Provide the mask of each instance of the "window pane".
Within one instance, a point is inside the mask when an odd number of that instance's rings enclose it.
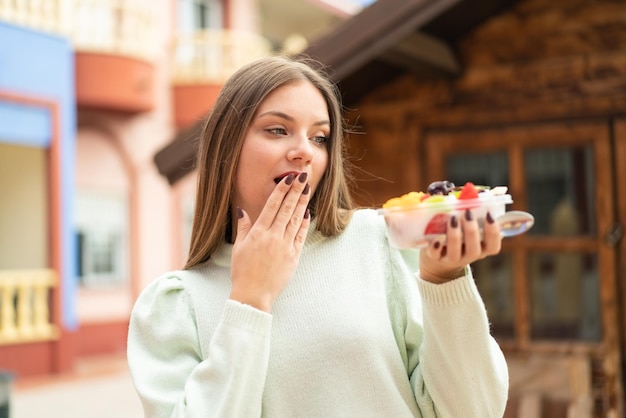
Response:
[[[595,234],[595,228],[593,220],[595,216],[594,205],[594,193],[593,152],[590,146],[576,148],[545,148],[528,150],[525,154],[525,167],[527,183],[526,187],[528,198],[528,211],[535,216],[535,225],[530,229],[529,234],[564,236],[589,235]]]
[[[485,304],[492,330],[493,336],[501,338],[514,338],[514,319],[515,309],[512,262],[512,258],[510,254],[499,254],[473,263],[472,268],[477,286]]]
[[[452,181],[455,185],[460,186],[469,181],[477,185],[496,186],[509,185],[507,153],[503,151],[486,154],[456,154],[449,156],[446,160],[446,180]]]
[[[597,258],[595,254],[590,254],[570,252],[558,252],[554,253],[532,253],[529,260],[531,303],[532,339],[570,340],[600,341],[601,337],[601,320],[599,300],[599,287]]]
[[[178,25],[177,30],[179,34],[188,34],[205,29],[222,29],[222,9],[220,0],[178,0],[178,6],[177,10],[178,18]]]
[[[76,222],[78,273],[81,284],[89,286],[105,286],[125,283],[128,279],[128,249],[128,204],[126,194],[79,189],[76,195],[76,204],[75,208]]]

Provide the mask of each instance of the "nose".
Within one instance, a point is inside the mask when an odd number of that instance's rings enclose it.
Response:
[[[314,154],[313,145],[306,134],[301,134],[293,137],[292,143],[287,156],[289,160],[301,160],[307,164],[311,163]]]

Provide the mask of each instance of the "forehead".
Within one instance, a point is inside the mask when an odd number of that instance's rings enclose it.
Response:
[[[296,108],[307,109],[318,113],[323,112],[326,118],[328,117],[328,106],[325,98],[321,91],[309,81],[304,79],[294,81],[281,85],[268,94],[258,106],[257,113],[272,109],[283,109]]]

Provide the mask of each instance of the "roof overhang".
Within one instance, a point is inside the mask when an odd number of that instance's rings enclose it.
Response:
[[[451,50],[447,43],[426,35],[414,36],[419,29],[457,4],[462,0],[382,0],[373,4],[354,17],[346,21],[326,36],[318,40],[305,50],[305,54],[319,60],[332,69],[331,77],[336,81],[344,79],[374,59],[387,59],[400,56],[403,62],[438,65],[440,61],[439,54],[450,55]],[[429,51],[420,51],[422,45],[429,45]],[[457,64],[452,64],[452,70],[456,71]]]
[[[160,174],[166,177],[170,185],[174,184],[183,177],[195,169],[195,163],[198,140],[201,134],[203,123],[199,122],[178,133],[170,143],[155,154],[154,161]]]
[[[303,54],[319,60],[328,68],[331,79],[338,84],[344,104],[351,105],[372,90],[398,76],[409,72],[421,76],[455,77],[463,72],[462,64],[456,53],[454,44],[459,38],[491,16],[511,5],[515,0],[379,0],[358,14],[344,22],[334,30],[310,45]]]

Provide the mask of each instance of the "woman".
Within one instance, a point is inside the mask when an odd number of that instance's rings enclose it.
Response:
[[[485,223],[482,243],[477,223],[469,215],[450,221],[445,246],[437,241],[414,258],[388,246],[383,219],[372,209],[354,210],[344,169],[342,116],[338,95],[332,84],[310,63],[277,57],[261,59],[241,69],[225,84],[203,128],[197,164],[199,177],[190,255],[184,270],[165,274],[147,286],[134,305],[129,329],[128,362],[147,417],[502,417],[508,390],[507,366],[501,351],[490,335],[485,310],[467,266],[475,260],[500,252],[499,227],[491,220]],[[419,261],[419,274],[409,268]]]

